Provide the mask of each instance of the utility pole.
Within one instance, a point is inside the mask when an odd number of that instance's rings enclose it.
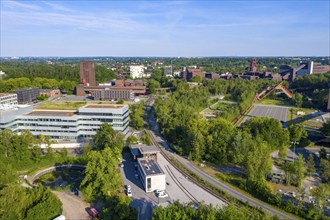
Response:
[[[295,148],[296,144],[300,144],[299,143],[298,141],[291,141],[291,142],[294,146],[294,153],[296,156]],[[295,160],[295,159],[294,158],[294,160]]]

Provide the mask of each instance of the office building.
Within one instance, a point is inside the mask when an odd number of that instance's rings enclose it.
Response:
[[[0,93],[0,105],[17,105],[18,103],[17,98],[17,94],[10,94],[4,93]]]
[[[136,78],[140,78],[144,77],[144,65],[131,65],[130,68],[130,75],[133,79]]]
[[[95,71],[95,66],[94,62],[90,61],[81,61],[80,64],[80,83],[86,86],[96,86]]]
[[[17,94],[17,98],[18,104],[26,104],[30,103],[37,102],[37,97],[38,97],[40,93],[38,88],[28,88],[24,89],[20,89],[13,92],[16,94]]]
[[[151,192],[157,190],[166,190],[166,175],[162,170],[157,162],[157,156],[160,152],[158,148],[154,146],[149,146],[142,144],[138,144],[130,146],[130,150],[132,154],[133,159],[137,161],[137,167],[140,179],[143,185],[143,189],[147,192]]]
[[[103,123],[108,123],[112,125],[113,129],[126,134],[128,130],[128,105],[109,105],[89,104],[80,108],[76,111],[60,110],[33,110],[32,106],[28,105],[10,106],[0,106],[0,129],[9,129],[19,134],[23,130],[30,130],[34,136],[44,135],[48,136],[53,140],[83,141],[92,138]]]

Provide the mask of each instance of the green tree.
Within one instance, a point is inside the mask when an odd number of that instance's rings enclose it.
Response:
[[[150,136],[146,131],[141,137],[142,144],[143,143],[147,145],[152,145],[152,141]]]
[[[330,121],[325,122],[327,123],[323,123],[322,128],[321,126],[320,130],[325,136],[330,136]]]
[[[197,75],[191,78],[192,83],[193,82],[202,83],[203,79],[200,75]]]
[[[320,185],[316,187],[311,190],[310,194],[315,197],[317,210],[320,212],[323,211],[324,207],[324,205],[325,201],[328,196],[330,192],[330,186],[326,184],[320,184]]]
[[[130,135],[127,139],[126,141],[126,145],[129,146],[133,144],[137,143],[138,140],[136,136],[134,135]]]
[[[314,158],[312,154],[309,154],[308,159],[306,163],[306,171],[308,175],[311,175],[315,173],[315,167]]]
[[[294,105],[299,108],[302,107],[303,102],[303,98],[302,94],[298,93],[296,93],[292,99]]]
[[[90,202],[95,200],[97,197],[104,198],[116,195],[118,190],[120,186],[121,180],[120,174],[118,168],[118,157],[109,147],[105,147],[102,151],[90,151],[87,155],[87,163],[85,171],[85,176],[80,185],[84,194],[86,201]]]
[[[133,220],[137,219],[137,214],[138,214],[136,209],[130,206],[132,199],[126,196],[119,194],[118,195],[106,198],[104,205],[102,216],[102,219],[111,220]]]
[[[328,159],[329,160],[323,159],[322,158],[320,163],[321,167],[321,173],[322,181],[326,183],[329,183],[330,181],[330,160]]]
[[[150,81],[149,79],[148,86],[149,90],[151,94],[155,94],[156,90],[155,92],[155,89],[160,88],[160,83],[157,81],[153,79],[151,79]]]
[[[293,141],[298,142],[302,140],[300,139],[307,138],[307,133],[302,124],[290,124],[288,128],[290,135],[290,140]]]
[[[106,123],[105,123],[101,125],[101,126],[97,131],[97,132],[94,138],[94,148],[100,150],[107,148],[110,148],[113,152],[116,157],[117,158],[121,158],[121,155],[124,144],[124,135],[119,132],[114,130],[110,124]]]

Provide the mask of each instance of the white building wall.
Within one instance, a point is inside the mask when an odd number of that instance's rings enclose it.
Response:
[[[130,66],[130,75],[133,79],[136,78],[142,78],[144,75],[144,65],[134,65]]]
[[[5,95],[0,95],[0,105],[17,105],[18,103],[17,98],[17,94],[7,94]]]
[[[157,189],[160,190],[166,190],[166,178],[165,174],[161,174],[163,175],[148,176],[150,177],[147,176],[147,178],[151,178],[151,190],[146,192],[151,192],[157,190]]]
[[[308,68],[306,69],[302,69],[298,71],[297,72],[297,76],[303,76],[301,75],[311,74],[313,73],[313,69],[314,63],[313,61],[309,61],[307,62]],[[298,66],[300,65],[299,63]]]

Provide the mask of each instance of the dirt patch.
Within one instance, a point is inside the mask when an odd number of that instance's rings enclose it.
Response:
[[[83,201],[82,198],[68,192],[53,191],[58,197],[61,201],[63,205],[63,212],[62,214],[69,220],[88,220],[89,216],[85,209],[89,207],[89,204]]]

